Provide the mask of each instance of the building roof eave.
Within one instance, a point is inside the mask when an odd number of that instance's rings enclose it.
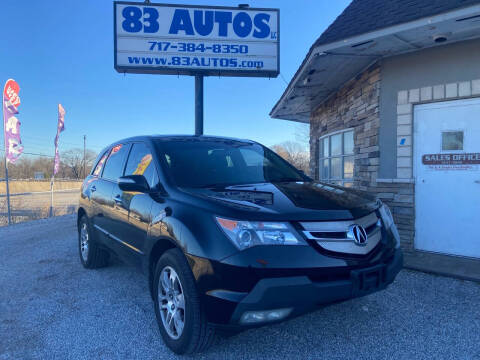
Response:
[[[398,55],[427,48],[480,37],[480,22],[467,19],[474,15],[480,15],[480,4],[462,8],[385,28],[327,44],[312,46],[304,60],[282,95],[271,111],[270,116],[274,118],[308,123],[311,111],[318,107],[344,84],[370,65],[382,58]],[[444,35],[448,40],[443,43],[436,43],[434,39],[436,35]]]

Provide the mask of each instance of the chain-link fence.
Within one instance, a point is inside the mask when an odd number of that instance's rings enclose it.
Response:
[[[10,193],[10,207],[12,224],[50,216],[51,196],[49,180],[17,179],[10,179],[9,183]],[[80,180],[60,179],[55,179],[53,198],[53,216],[58,216],[68,214],[75,213],[77,209],[81,184]],[[8,214],[6,190],[6,183],[4,178],[0,183],[0,226],[8,225]]]
[[[77,209],[81,184],[83,179],[90,170],[97,153],[92,149],[72,148],[61,152],[59,169],[55,177],[53,196],[53,204],[51,199],[50,182],[53,170],[53,156],[45,154],[47,150],[43,140],[31,140],[27,138],[25,146],[29,145],[30,151],[25,151],[15,163],[8,164],[8,169],[10,196],[11,224],[52,216],[57,216],[74,213]],[[0,149],[0,226],[8,225],[8,211],[6,191],[4,150]],[[49,209],[53,205],[52,212]],[[37,146],[34,141],[39,142]]]

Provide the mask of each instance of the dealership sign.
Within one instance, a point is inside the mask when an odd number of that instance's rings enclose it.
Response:
[[[454,170],[477,170],[480,163],[480,153],[458,153],[450,154],[446,153],[440,154],[426,154],[422,156],[422,164],[427,165],[430,170],[439,170],[443,171]]]
[[[447,154],[426,154],[422,156],[422,163],[425,165],[463,165],[480,164],[480,153],[463,153]]]
[[[191,75],[196,74],[226,76],[242,76],[275,77],[279,74],[279,9],[266,9],[234,7],[193,6],[124,2],[114,2],[115,55],[115,69],[119,72]]]

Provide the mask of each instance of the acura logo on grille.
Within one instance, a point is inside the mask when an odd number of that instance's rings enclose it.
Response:
[[[348,232],[349,237],[353,239],[356,245],[361,246],[367,246],[368,236],[365,229],[361,226],[356,224],[350,226],[349,233]]]

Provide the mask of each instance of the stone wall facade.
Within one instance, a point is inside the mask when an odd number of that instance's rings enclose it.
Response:
[[[319,137],[336,131],[350,128],[354,129],[355,156],[354,175],[355,187],[366,190],[377,177],[379,162],[379,152],[378,139],[380,122],[379,113],[380,69],[379,65],[374,65],[349,82],[326,102],[313,112],[310,125],[310,140],[311,154],[310,167],[311,175],[318,179],[319,169]]]
[[[397,182],[392,179],[390,180],[384,179],[386,180],[380,180],[368,187],[368,191],[376,194],[378,199],[380,199],[390,207],[401,238],[402,247],[405,252],[410,253],[414,251],[415,223],[414,194],[415,191],[413,183],[407,183]]]
[[[381,67],[378,63],[373,65],[350,81],[322,105],[312,112],[310,123],[310,168],[311,176],[319,180],[319,138],[333,132],[345,129],[354,129],[354,188],[375,193],[377,197],[389,205],[393,214],[402,239],[402,246],[407,253],[413,251],[414,228],[414,186],[412,182],[406,181],[397,182],[392,179],[378,179],[378,172],[380,155],[379,140],[380,119],[379,114],[379,100],[381,81]]]

